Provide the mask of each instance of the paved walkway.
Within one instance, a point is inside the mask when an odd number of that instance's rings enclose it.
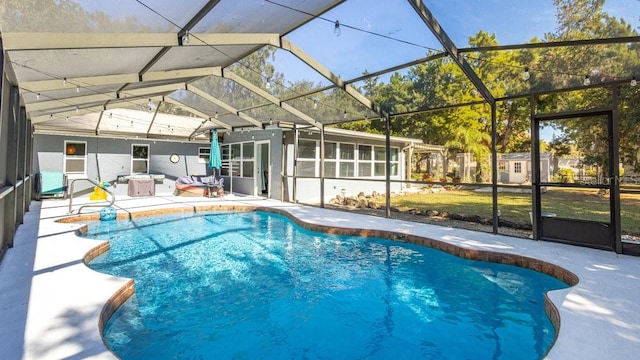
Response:
[[[309,207],[275,201],[228,196],[216,199],[175,197],[168,194],[142,198],[119,197],[116,206],[129,211],[182,207],[191,208],[196,205],[236,204],[278,207],[307,222],[324,225],[385,230],[418,235],[469,248],[524,255],[562,266],[580,277],[580,283],[572,288],[550,292],[549,296],[560,312],[561,327],[557,341],[548,355],[547,359],[638,359],[640,352],[640,258],[573,246],[489,234]],[[0,359],[114,359],[103,343],[98,328],[99,315],[107,299],[125,283],[126,279],[116,278],[92,271],[83,264],[85,253],[102,242],[74,236],[78,224],[58,223],[54,221],[68,212],[68,200],[46,200],[41,202],[33,202],[17,232],[14,247],[8,250],[0,266]]]

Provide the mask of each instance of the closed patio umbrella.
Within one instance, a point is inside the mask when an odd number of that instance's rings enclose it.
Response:
[[[217,169],[221,169],[221,158],[220,149],[218,141],[218,135],[217,130],[213,130],[211,134],[211,143],[209,161],[209,165],[213,170]],[[215,170],[213,174],[215,178]]]

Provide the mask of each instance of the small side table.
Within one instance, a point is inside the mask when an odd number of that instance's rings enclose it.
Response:
[[[218,184],[206,184],[206,191],[205,195],[209,198],[215,197],[219,196],[219,193],[222,187]]]

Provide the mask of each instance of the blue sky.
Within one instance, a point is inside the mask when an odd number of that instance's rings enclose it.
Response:
[[[440,50],[441,46],[406,0],[349,0],[324,15],[327,19],[358,28],[420,45],[414,46],[378,37],[342,27],[342,36],[333,36],[333,23],[318,19],[288,36],[320,62],[345,79],[359,76],[365,70],[372,72],[422,57],[429,48]],[[555,31],[555,8],[552,0],[424,0],[426,4],[458,47],[468,47],[468,38],[481,30],[496,34],[497,40],[501,45],[523,43],[534,37],[542,38],[544,34]],[[605,9],[612,15],[623,18],[635,28],[640,30],[640,0],[606,0]]]

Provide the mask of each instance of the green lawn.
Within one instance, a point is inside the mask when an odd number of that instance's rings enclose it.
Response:
[[[391,206],[405,211],[410,209],[446,211],[452,213],[471,215],[478,215],[490,219],[492,215],[492,194],[488,192],[479,192],[468,190],[450,190],[437,193],[422,193],[392,196]],[[542,211],[554,213],[559,217],[609,222],[609,197],[598,195],[596,191],[589,189],[563,189],[549,190],[542,195]],[[529,213],[531,209],[531,195],[526,193],[508,193],[500,192],[497,197],[502,219],[519,222],[529,222]],[[627,234],[640,235],[640,195],[634,194],[622,194],[621,199],[621,210],[622,232]],[[384,199],[379,199],[378,203],[384,206]]]

